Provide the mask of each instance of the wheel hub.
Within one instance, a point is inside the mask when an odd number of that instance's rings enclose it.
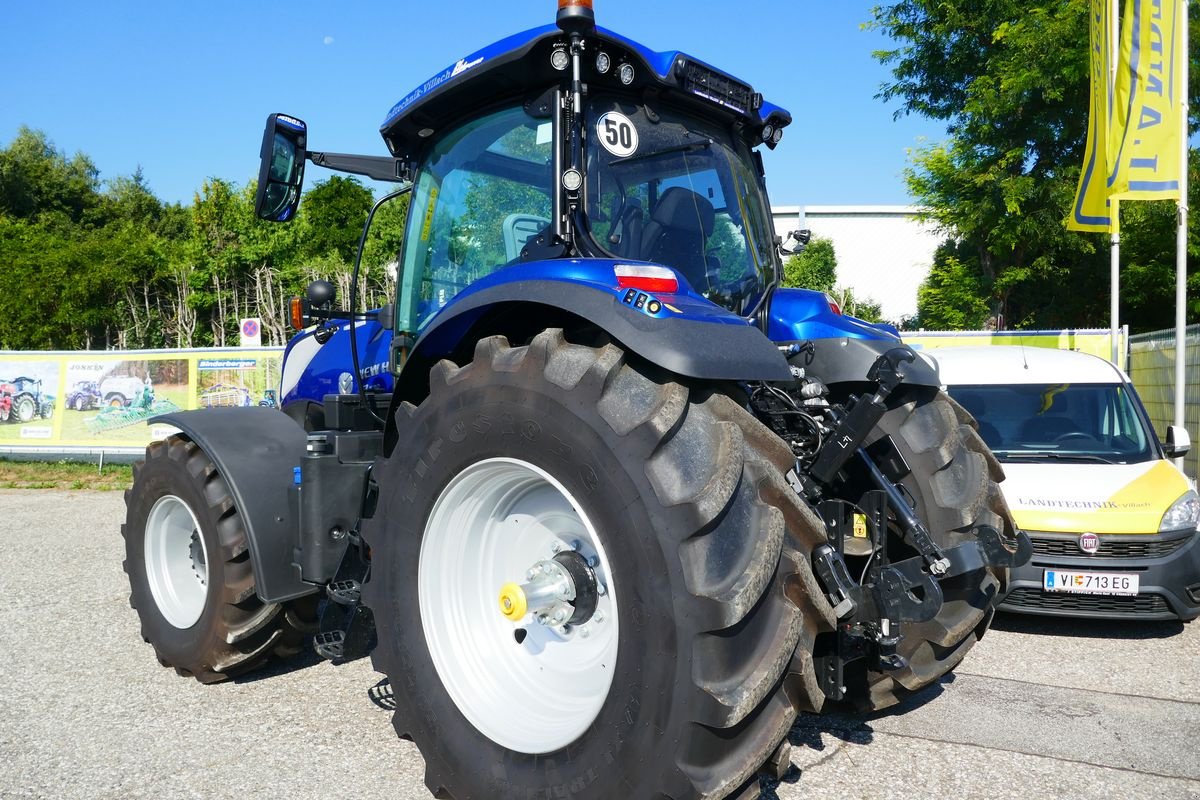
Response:
[[[185,629],[195,624],[203,613],[207,598],[208,569],[206,548],[197,519],[189,506],[175,495],[165,495],[156,501],[147,517],[144,539],[144,553],[147,581],[159,611],[167,622],[176,628]]]
[[[423,632],[438,676],[457,708],[479,731],[501,746],[528,754],[549,753],[569,745],[593,724],[609,693],[617,658],[619,627],[615,589],[603,543],[588,516],[561,482],[534,464],[510,458],[492,458],[469,466],[452,478],[435,502],[425,527],[418,568],[418,594]]]
[[[582,625],[593,619],[598,604],[599,586],[595,573],[584,556],[575,550],[559,552],[553,559],[537,561],[525,574],[526,583],[508,582],[501,587],[499,602],[501,614],[511,622],[521,622],[529,613],[539,625],[557,628]]]

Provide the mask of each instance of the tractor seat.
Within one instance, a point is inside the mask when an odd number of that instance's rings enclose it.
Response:
[[[706,253],[707,241],[714,229],[715,211],[710,201],[698,194],[682,187],[672,187],[663,193],[652,211],[651,218],[642,231],[642,259],[673,267],[682,272],[699,292],[708,288]]]
[[[506,263],[514,263],[520,258],[521,252],[527,242],[535,237],[550,224],[550,220],[536,215],[515,213],[507,216],[502,223],[502,233],[505,250]]]

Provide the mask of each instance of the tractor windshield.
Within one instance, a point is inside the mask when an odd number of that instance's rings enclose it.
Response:
[[[587,216],[595,242],[618,258],[653,261],[674,267],[685,276],[693,288],[717,304],[744,314],[756,305],[775,275],[774,239],[769,209],[748,149],[725,127],[666,106],[648,106],[622,98],[600,95],[589,100]]]

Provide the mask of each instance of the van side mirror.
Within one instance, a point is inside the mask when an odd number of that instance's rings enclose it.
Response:
[[[1167,427],[1166,441],[1164,448],[1166,455],[1171,458],[1182,458],[1190,451],[1190,437],[1185,427],[1172,425]]]
[[[298,208],[302,188],[307,139],[306,124],[297,118],[277,113],[268,117],[260,151],[260,170],[255,202],[255,213],[258,218],[275,222],[284,222],[293,218]]]

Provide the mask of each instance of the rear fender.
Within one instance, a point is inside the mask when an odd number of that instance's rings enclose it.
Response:
[[[298,497],[293,485],[293,470],[302,463],[306,448],[307,434],[294,420],[277,410],[263,407],[227,407],[174,413],[156,417],[152,421],[176,427],[210,457],[227,484],[244,524],[258,595],[265,602],[280,602],[316,592],[318,587],[302,580],[300,568],[295,562],[298,525]]]
[[[462,295],[438,315],[415,345],[409,361],[430,363],[452,354],[484,318],[499,311],[524,313],[538,331],[549,326],[539,321],[560,311],[584,319],[642,358],[680,376],[702,380],[787,380],[791,376],[779,349],[749,321],[688,293],[657,295],[588,282],[537,278],[498,283]]]
[[[397,382],[388,421],[387,448],[394,442],[395,405],[403,401],[418,402],[427,394],[429,369],[443,357],[462,363],[471,358],[475,341],[490,335],[506,335],[514,343],[524,342],[546,328],[559,327],[578,332],[602,333],[635,355],[681,377],[709,381],[791,380],[791,372],[779,348],[749,322],[691,294],[655,295],[588,282],[554,279],[528,279],[485,286],[462,294],[438,314],[417,342]]]

